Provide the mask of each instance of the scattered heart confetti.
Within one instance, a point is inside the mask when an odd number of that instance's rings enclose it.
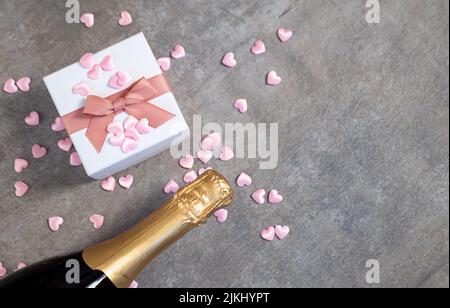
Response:
[[[281,77],[277,75],[278,74],[274,71],[270,71],[267,76],[267,84],[273,86],[278,86],[282,81]]]
[[[137,149],[138,148],[138,144],[136,141],[136,140],[126,137],[121,146],[121,150],[125,153],[128,153]]]
[[[262,230],[260,234],[263,239],[267,241],[273,241],[275,237],[275,230],[273,226],[270,226],[265,229]]]
[[[99,64],[95,64],[92,68],[88,73],[87,76],[91,79],[96,80],[100,79],[103,75],[103,72],[101,66]]]
[[[222,224],[223,223],[227,220],[228,216],[228,211],[225,209],[218,209],[214,214],[217,220],[217,222]]]
[[[139,133],[144,135],[149,133],[152,129],[152,128],[149,124],[149,120],[146,118],[144,118],[140,120],[139,121],[136,125],[136,129]]]
[[[115,74],[110,77],[108,84],[111,87],[116,89],[120,89],[127,85],[131,82],[132,79],[130,75],[126,72],[122,70],[123,71],[119,71]]]
[[[1,262],[0,263],[0,278],[4,277],[5,275],[6,277],[7,271],[3,266]]]
[[[80,18],[80,22],[84,24],[86,26],[84,27],[90,28],[94,26],[95,20],[94,14],[90,13],[84,13]]]
[[[203,174],[204,173],[209,170],[213,170],[213,169],[212,167],[208,167],[206,168],[201,168],[199,169],[198,174],[199,176]]]
[[[194,158],[190,155],[186,155],[188,156],[183,157],[179,160],[179,164],[182,168],[187,169],[191,169],[193,167],[194,163]]]
[[[88,96],[90,91],[90,89],[89,84],[85,81],[83,81],[75,85],[72,89],[72,93],[74,94],[78,94],[84,97]]]
[[[197,179],[198,175],[197,175],[196,171],[193,170],[188,172],[184,175],[183,180],[184,182],[188,184],[192,182]]]
[[[245,173],[241,173],[238,177],[236,181],[236,184],[240,187],[250,186],[252,183],[252,179],[249,175]]]
[[[274,230],[275,231],[275,235],[281,240],[282,240],[289,234],[290,230],[288,226],[285,226],[277,225]]]
[[[125,134],[123,131],[119,131],[109,138],[109,143],[114,146],[122,146],[126,138]]]
[[[212,139],[214,143],[215,147],[216,147],[220,146],[221,142],[221,134],[217,133],[213,133],[207,136]]]
[[[44,157],[47,153],[47,149],[44,147],[38,144],[34,144],[32,147],[32,155],[35,159],[39,159]]]
[[[113,177],[109,177],[101,181],[101,188],[108,192],[113,192],[115,190],[116,182],[115,178]]]
[[[123,123],[123,126],[125,130],[127,130],[134,127],[138,124],[139,120],[136,117],[132,116],[128,116]]]
[[[232,68],[236,66],[237,64],[237,62],[233,53],[231,52],[227,52],[224,56],[222,60],[222,64],[228,67]]]
[[[216,149],[216,145],[214,141],[211,137],[207,136],[202,141],[200,145],[201,150],[206,151],[214,151]]]
[[[233,105],[235,109],[239,111],[240,113],[244,113],[247,112],[248,108],[248,104],[246,99],[239,99],[235,101]]]
[[[50,217],[48,220],[48,224],[51,231],[55,232],[59,230],[61,225],[64,223],[64,219],[61,217],[57,217],[58,216],[54,217]]]
[[[133,280],[129,287],[127,288],[131,289],[135,289],[138,288],[139,284],[137,281]]]
[[[171,61],[169,57],[162,57],[157,60],[162,70],[162,71],[166,72],[170,70],[171,65]]]
[[[57,143],[58,146],[62,151],[69,152],[72,147],[73,144],[71,139],[72,138],[68,137],[67,138],[59,140]]]
[[[113,56],[112,55],[108,55],[101,61],[100,65],[104,71],[110,71],[114,70],[115,66],[115,60]]]
[[[16,181],[14,185],[15,191],[15,195],[18,197],[22,197],[28,192],[29,188],[29,187],[25,182],[21,181]]]
[[[265,199],[266,193],[267,192],[263,189],[258,189],[251,195],[252,199],[257,203],[261,205],[265,203],[266,197]]]
[[[185,49],[182,45],[178,44],[174,46],[171,52],[171,57],[175,59],[179,59],[185,57],[186,54]]]
[[[29,167],[29,162],[27,160],[20,158],[16,158],[14,162],[14,170],[18,173],[22,173],[25,169]]]
[[[174,180],[169,180],[171,181],[167,182],[164,188],[164,191],[166,194],[175,193],[179,190],[180,187],[179,186]]]
[[[134,177],[131,175],[127,175],[119,178],[119,182],[120,186],[121,186],[126,189],[129,189],[132,185],[134,181]]]
[[[70,154],[70,156],[69,160],[70,166],[77,167],[82,165],[82,163],[80,159],[79,154],[76,152],[74,152]]]
[[[126,26],[130,25],[133,21],[132,17],[130,13],[126,11],[122,11],[120,15],[119,24],[121,26]]]
[[[283,200],[283,196],[276,190],[271,190],[269,193],[269,198],[268,196],[269,202],[269,203],[274,204],[278,204],[282,202]]]
[[[21,77],[16,83],[18,88],[23,92],[28,92],[30,89],[31,78],[29,77]]]
[[[228,161],[234,158],[234,153],[231,148],[227,147],[229,146],[224,146],[221,151],[220,158],[223,161]]]
[[[57,117],[51,127],[53,131],[57,132],[61,132],[61,131],[65,130],[65,127],[63,122],[61,118],[59,117]]]
[[[38,112],[34,111],[32,111],[24,120],[27,125],[34,126],[38,126],[40,123],[40,117]]]
[[[197,154],[198,159],[201,161],[205,164],[206,164],[212,159],[213,155],[213,153],[212,152],[207,150],[208,151],[200,150]]]
[[[121,132],[124,132],[123,124],[119,121],[114,121],[107,126],[107,130],[108,132],[113,134],[117,134]]]
[[[292,37],[293,33],[291,30],[283,28],[279,28],[277,32],[278,38],[279,38],[281,42],[285,42],[289,40]]]
[[[251,51],[253,54],[258,55],[262,54],[266,52],[266,48],[264,42],[261,40],[256,40],[251,49]]]
[[[79,62],[82,67],[86,69],[91,69],[94,65],[95,64],[94,55],[91,53],[86,53],[80,58]]]
[[[10,94],[14,94],[14,93],[18,92],[18,88],[15,83],[15,80],[13,79],[9,79],[4,83],[3,90],[3,91]]]
[[[92,224],[94,229],[97,230],[101,229],[104,223],[105,218],[104,217],[104,216],[97,214],[93,214],[95,215],[90,216],[89,220]]]
[[[22,262],[20,263],[16,266],[15,272],[16,271],[20,270],[26,267],[28,266],[24,263]]]

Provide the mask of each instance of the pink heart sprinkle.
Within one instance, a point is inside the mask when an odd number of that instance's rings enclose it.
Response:
[[[279,28],[277,32],[278,38],[279,38],[281,42],[285,42],[289,40],[292,37],[293,33],[291,30],[283,28]]]
[[[197,175],[196,171],[193,170],[188,172],[184,175],[183,181],[188,184],[192,182],[197,179],[198,175]]]
[[[124,132],[120,131],[119,132],[115,134],[109,138],[109,143],[113,146],[122,146],[122,145],[124,142],[126,137]]]
[[[171,62],[170,58],[167,57],[163,57],[158,59],[158,63],[163,71],[165,72],[169,71],[169,70],[171,66]]]
[[[119,23],[120,26],[126,26],[130,25],[133,21],[132,17],[130,13],[126,11],[122,11],[120,16]]]
[[[29,162],[27,160],[20,158],[16,158],[14,162],[14,170],[18,173],[20,173],[24,171],[25,169],[29,167]]]
[[[265,203],[265,201],[266,191],[263,189],[257,189],[251,196],[252,198],[256,203],[261,205]]]
[[[90,91],[90,89],[89,84],[85,81],[83,81],[75,85],[74,86],[72,89],[72,93],[74,94],[78,94],[84,97],[88,96]]]
[[[182,168],[187,169],[191,169],[193,167],[194,163],[194,158],[190,155],[186,155],[188,156],[183,157],[179,160],[179,164]]]
[[[213,213],[216,218],[218,223],[223,223],[227,220],[228,216],[228,211],[225,209],[220,209]]]
[[[112,71],[115,67],[115,60],[113,56],[109,55],[108,55],[101,61],[100,65],[104,71]]]
[[[135,127],[129,127],[125,132],[125,136],[128,138],[135,140],[135,141],[139,141],[141,135],[140,134],[136,129]]]
[[[241,113],[245,113],[248,109],[248,104],[246,99],[239,99],[235,101],[233,105],[235,109],[239,111]]]
[[[80,58],[79,62],[82,67],[86,69],[91,69],[94,65],[95,64],[94,55],[91,53],[86,53]]]
[[[199,150],[197,154],[198,159],[204,163],[205,164],[206,164],[212,159],[213,155],[214,154],[210,151]]]
[[[21,77],[17,82],[17,86],[20,90],[24,92],[28,92],[30,89],[31,78],[29,77]]]
[[[164,188],[164,191],[166,194],[175,193],[179,190],[180,187],[179,186],[174,180],[169,180],[171,181],[167,182]]]
[[[128,175],[119,178],[119,183],[123,188],[128,189],[132,186],[134,181],[134,177],[132,175]]]
[[[273,86],[278,86],[281,82],[282,80],[280,76],[279,77],[275,71],[270,71],[267,76],[267,84]]]
[[[35,159],[39,159],[44,157],[47,153],[47,149],[44,147],[38,144],[34,144],[32,147],[32,155]]]
[[[69,152],[72,147],[73,144],[71,139],[72,138],[68,137],[67,138],[59,140],[57,143],[58,146],[62,151]]]
[[[38,126],[40,123],[40,117],[38,112],[34,111],[32,111],[24,120],[27,125],[34,126]]]
[[[222,60],[222,64],[226,66],[231,68],[236,66],[237,64],[237,62],[235,58],[233,53],[231,52],[229,52],[225,54]]]
[[[94,229],[97,230],[101,229],[104,223],[104,216],[97,214],[93,214],[95,215],[90,216],[89,220],[92,224]]]
[[[146,118],[142,118],[136,125],[136,129],[140,134],[144,135],[149,133],[152,129],[152,128],[149,124],[149,120]]]
[[[124,132],[123,125],[120,121],[114,121],[108,125],[107,128],[108,133],[117,134],[121,132]]]
[[[222,224],[227,220],[228,216],[228,211],[224,209],[221,209],[214,212],[214,216],[216,217],[218,223]]]
[[[217,147],[221,144],[221,134],[217,133],[213,133],[208,136],[208,137],[212,139],[216,148]]]
[[[4,83],[3,90],[3,91],[10,94],[14,94],[14,93],[18,92],[18,88],[15,83],[15,80],[13,79],[9,79]]]
[[[275,230],[273,226],[270,226],[265,229],[262,230],[260,234],[263,239],[267,241],[273,241],[275,237]]]
[[[13,271],[17,271],[22,269],[28,266],[24,263],[22,262],[17,265],[15,270]]]
[[[241,173],[238,177],[236,181],[237,185],[240,187],[250,186],[252,183],[252,178],[248,175],[245,173]]]
[[[125,130],[127,130],[134,127],[138,124],[139,120],[133,116],[128,116],[123,123],[123,126]]]
[[[274,204],[278,204],[282,202],[283,200],[283,196],[276,190],[271,190],[269,194],[268,200],[269,198],[269,203]]]
[[[69,160],[70,166],[77,167],[77,166],[81,166],[82,164],[81,160],[78,153],[76,152],[74,152],[70,154],[70,156]]]
[[[275,228],[275,235],[281,240],[282,240],[289,234],[290,230],[288,226],[284,226],[278,225]]]
[[[115,178],[113,177],[108,177],[108,178],[103,180],[101,183],[101,188],[108,192],[113,192],[115,190],[116,182]]]
[[[133,280],[129,287],[127,288],[131,289],[135,289],[138,288],[139,284],[137,281]]]
[[[118,75],[118,79],[117,81],[118,85],[123,86],[128,85],[131,81],[132,79],[130,75],[125,71],[121,70],[116,73],[117,77]]]
[[[7,271],[3,266],[1,262],[0,263],[0,278],[4,277],[5,275],[6,277]]]
[[[80,18],[80,22],[84,24],[87,28],[92,28],[95,22],[94,14],[90,13],[84,13]]]
[[[214,141],[211,137],[207,136],[202,141],[200,145],[200,148],[204,151],[214,151],[216,147],[216,145]]]
[[[223,161],[228,161],[234,158],[234,153],[231,148],[227,147],[229,146],[224,146],[221,151],[220,158]]]
[[[118,78],[117,74],[115,74],[111,76],[108,82],[108,86],[115,89],[120,89],[124,87],[124,86],[118,84],[119,76]]]
[[[103,74],[103,72],[101,66],[99,64],[95,64],[91,70],[90,69],[87,75],[90,79],[97,80],[101,78]]]
[[[29,187],[25,182],[21,181],[16,181],[14,185],[15,191],[15,195],[18,197],[22,197],[28,192],[29,188]]]
[[[214,169],[212,167],[208,167],[206,168],[200,168],[198,172],[199,177],[200,176],[207,171],[212,170]]]
[[[121,146],[121,149],[124,153],[128,153],[137,149],[138,147],[138,143],[134,140],[130,138],[126,137]]]
[[[61,118],[59,117],[57,117],[51,127],[53,131],[58,132],[65,130],[65,126]]]
[[[256,55],[258,55],[262,54],[266,52],[266,48],[264,42],[261,40],[256,40],[254,44],[251,49],[251,52]]]
[[[171,57],[175,59],[179,59],[185,57],[186,53],[184,47],[182,45],[178,44],[174,46],[171,52]]]
[[[55,232],[59,230],[60,226],[64,223],[64,219],[61,217],[50,217],[48,220],[48,224],[51,231]]]

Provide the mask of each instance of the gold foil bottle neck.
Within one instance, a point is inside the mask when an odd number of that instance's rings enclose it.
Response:
[[[208,170],[193,182],[187,186],[178,191],[170,202],[170,206],[176,206],[180,208],[195,225],[205,223],[207,218],[217,210],[224,206],[232,204],[233,194],[231,186],[225,178],[217,172],[213,170]]]

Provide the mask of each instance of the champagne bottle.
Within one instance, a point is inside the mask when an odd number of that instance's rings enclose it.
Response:
[[[0,280],[0,288],[126,288],[155,257],[180,238],[195,227],[204,223],[209,216],[221,207],[231,204],[233,192],[225,178],[215,171],[211,170],[206,172],[196,180],[176,193],[171,200],[134,227],[110,240],[88,248],[81,252],[40,262],[13,273]]]

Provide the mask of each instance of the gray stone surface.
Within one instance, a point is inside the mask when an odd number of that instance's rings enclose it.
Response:
[[[28,94],[0,95],[0,262],[11,271],[19,262],[31,263],[55,255],[71,252],[108,238],[134,224],[167,199],[160,190],[169,178],[180,179],[183,173],[167,152],[125,172],[135,175],[136,183],[128,192],[120,189],[110,194],[102,192],[98,183],[87,179],[82,168],[75,169],[68,166],[68,155],[57,149],[55,142],[65,134],[54,134],[49,127],[57,114],[41,78],[75,61],[85,52],[99,50],[143,30],[158,57],[166,54],[177,41],[185,45],[188,57],[175,62],[168,76],[190,126],[193,114],[201,114],[205,122],[278,122],[280,127],[280,160],[277,170],[259,170],[257,159],[241,159],[227,163],[213,162],[214,166],[232,180],[242,170],[254,175],[254,187],[277,188],[285,195],[285,203],[277,206],[255,206],[249,198],[250,190],[238,189],[229,220],[222,226],[212,221],[186,236],[154,261],[138,279],[143,287],[365,287],[365,261],[374,258],[381,262],[381,287],[432,287],[449,285],[449,71],[449,3],[445,0],[381,1],[381,24],[369,25],[365,19],[365,1],[286,0],[272,1],[127,1],[113,0],[81,1],[82,12],[95,12],[96,25],[91,29],[65,23],[65,1],[0,0],[0,81],[29,74],[33,79],[32,89]],[[272,224],[287,224],[292,230],[287,240],[270,243],[259,240],[259,229]],[[274,68],[285,78],[281,86],[272,89],[264,85],[265,73]],[[30,148],[36,142],[49,146],[50,154],[39,162],[31,159]],[[45,220],[52,215],[61,215],[67,220],[60,232],[50,233]],[[93,212],[106,215],[105,229],[94,233],[87,219]],[[274,34],[279,26],[291,27],[295,32],[294,38],[286,44],[280,44]],[[219,64],[225,51],[234,51],[240,64],[230,71]],[[38,129],[25,126],[23,119],[32,109],[41,112],[42,122]],[[246,96],[250,104],[249,112],[243,116],[230,107],[233,99]],[[25,180],[32,188],[25,198],[14,197],[12,185],[17,180]],[[257,58],[248,52],[255,38],[263,38],[269,51]],[[11,167],[17,155],[31,160],[31,167],[19,176]],[[125,29],[117,26],[117,16],[124,8],[133,14],[135,22]]]

